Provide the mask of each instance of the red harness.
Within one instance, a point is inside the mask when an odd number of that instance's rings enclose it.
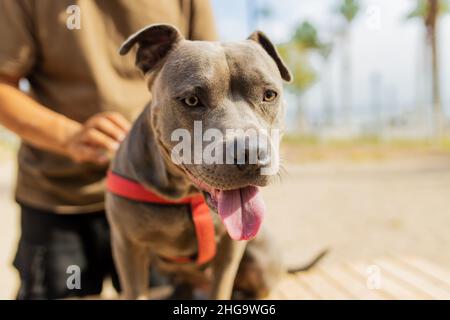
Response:
[[[178,205],[189,204],[191,208],[192,218],[195,227],[198,245],[198,252],[195,261],[198,265],[204,264],[212,259],[216,253],[215,233],[213,221],[208,207],[202,195],[200,194],[178,200],[169,200],[162,197],[147,189],[137,182],[121,176],[111,171],[108,171],[106,183],[107,190],[112,193],[131,200],[150,203],[168,205]],[[186,257],[170,257],[169,260],[180,263],[192,262],[193,259]]]

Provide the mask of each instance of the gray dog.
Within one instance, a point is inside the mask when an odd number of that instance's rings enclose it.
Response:
[[[291,80],[291,75],[270,40],[261,32],[255,32],[244,42],[226,43],[185,40],[175,27],[161,24],[148,26],[130,37],[119,50],[123,56],[137,44],[136,64],[144,73],[151,88],[152,100],[136,121],[117,153],[111,167],[115,176],[139,185],[160,197],[175,202],[171,205],[141,201],[112,192],[107,192],[106,199],[107,216],[111,226],[113,252],[125,299],[144,298],[148,288],[149,264],[156,265],[158,269],[173,275],[174,284],[192,289],[200,287],[209,290],[212,299],[230,299],[233,293],[239,292],[250,298],[257,298],[266,295],[284,270],[277,251],[261,224],[264,214],[264,204],[258,189],[271,183],[275,175],[262,175],[261,170],[277,161],[279,156],[276,152],[279,142],[271,140],[271,152],[257,146],[255,163],[248,161],[252,146],[245,145],[245,161],[222,164],[174,163],[171,153],[177,142],[172,140],[172,133],[181,127],[194,136],[194,121],[201,121],[204,130],[214,127],[223,133],[226,129],[261,130],[281,129],[284,116],[282,82]],[[191,206],[184,204],[176,204],[176,200],[193,196],[199,192],[203,194],[211,211],[207,216],[212,220],[216,253],[212,259],[201,264],[188,260],[182,263],[173,261],[169,257],[194,257],[199,254],[198,232],[192,217]],[[217,142],[225,146],[231,138],[233,147],[241,137],[234,135]]]

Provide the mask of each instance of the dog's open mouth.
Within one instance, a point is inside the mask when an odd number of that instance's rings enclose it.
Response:
[[[258,186],[247,186],[231,190],[222,190],[211,187],[202,181],[200,181],[187,171],[191,179],[199,188],[207,193],[207,200],[210,205],[216,208],[231,238],[235,240],[249,240],[256,236],[261,226],[265,213],[265,205],[259,190]]]

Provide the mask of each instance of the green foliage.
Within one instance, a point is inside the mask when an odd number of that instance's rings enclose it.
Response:
[[[328,59],[332,52],[333,48],[333,44],[331,43],[322,43],[319,49],[319,52],[321,56],[325,59]]]
[[[316,49],[320,48],[321,44],[318,37],[318,33],[316,29],[310,22],[306,21],[305,21],[298,27],[297,28],[294,34],[293,40],[296,42],[305,49]]]
[[[427,16],[428,10],[428,0],[418,0],[417,3],[416,7],[408,14],[406,18],[408,19],[420,17],[422,18]]]
[[[273,9],[269,6],[266,5],[266,6],[261,7],[256,9],[256,11],[257,15],[261,17],[266,19],[272,17],[273,13]]]
[[[281,55],[283,59],[287,64],[294,75],[294,79],[288,88],[300,94],[304,93],[307,89],[315,83],[317,79],[317,74],[310,64],[308,54],[308,50],[300,44],[294,41],[289,41],[291,42],[281,44],[278,48]]]
[[[328,58],[332,50],[332,44],[324,43],[320,40],[317,29],[310,22],[306,21],[297,26],[293,36],[290,41],[279,46],[280,53],[294,74],[294,80],[290,88],[295,91],[301,94],[304,92],[317,81],[318,77],[316,72],[309,63],[309,54],[312,52],[318,52],[324,59]]]
[[[414,9],[406,16],[407,19],[416,18],[425,18],[429,15],[430,5],[429,0],[414,0],[416,1],[416,5]],[[439,0],[439,15],[443,15],[449,12],[450,8],[450,5],[448,0]]]
[[[348,23],[351,23],[354,19],[358,13],[360,9],[359,1],[357,0],[343,0],[341,4],[338,8],[338,12],[346,19]]]

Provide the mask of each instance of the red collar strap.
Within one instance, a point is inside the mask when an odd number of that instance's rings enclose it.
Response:
[[[176,205],[189,204],[191,208],[191,212],[196,232],[198,247],[198,252],[195,261],[199,266],[211,260],[216,255],[216,248],[214,224],[208,207],[202,195],[200,194],[178,200],[172,200],[166,199],[147,189],[142,185],[137,182],[121,176],[111,171],[108,171],[106,183],[106,189],[110,192],[121,197],[136,201],[168,205]],[[181,263],[192,262],[192,259],[185,257],[173,257],[168,259],[172,261]]]

